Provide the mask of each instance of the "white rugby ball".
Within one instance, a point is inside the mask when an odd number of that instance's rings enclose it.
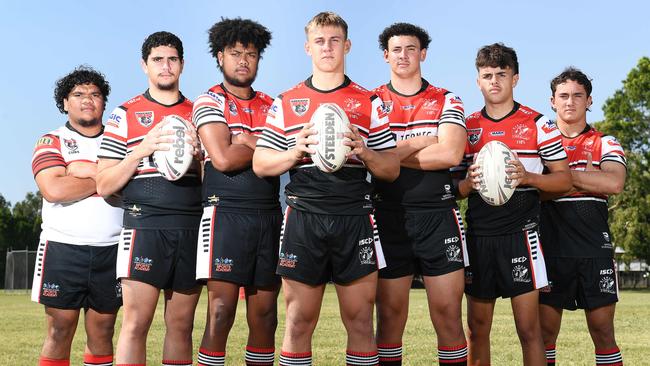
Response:
[[[481,170],[481,177],[480,188],[478,192],[485,202],[494,206],[499,206],[505,204],[511,197],[515,190],[514,184],[506,172],[506,168],[513,166],[507,162],[510,160],[516,160],[515,154],[503,143],[499,141],[490,141],[482,147],[477,156],[476,162],[479,166]]]
[[[168,122],[161,127],[161,132],[171,131],[174,133],[166,136],[166,137],[174,139],[174,142],[163,144],[169,147],[169,150],[156,150],[153,154],[153,162],[159,173],[168,180],[173,181],[180,179],[186,173],[193,161],[192,148],[191,144],[186,141],[186,137],[189,133],[189,122],[177,115],[166,115],[160,123]]]
[[[311,154],[311,158],[315,165],[323,172],[330,173],[337,171],[344,165],[347,160],[346,155],[352,148],[343,144],[344,141],[350,141],[343,133],[350,132],[349,121],[345,111],[335,103],[325,103],[320,105],[312,115],[310,122],[314,124],[312,128],[319,132],[314,137],[318,140],[318,144],[309,146],[317,152]]]

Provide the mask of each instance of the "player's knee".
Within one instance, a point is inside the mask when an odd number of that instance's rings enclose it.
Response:
[[[602,325],[604,326],[591,327],[590,331],[592,339],[597,349],[598,348],[608,348],[612,347],[616,345],[613,326],[607,325]]]
[[[348,333],[353,334],[365,335],[369,334],[372,335],[373,331],[373,322],[372,313],[368,314],[365,312],[358,312],[354,314],[347,314],[347,316],[343,316],[343,321],[348,332]]]
[[[213,304],[210,308],[210,322],[212,326],[219,330],[228,330],[233,326],[234,322],[236,311],[232,306],[228,306],[222,303],[217,304]]]
[[[114,334],[114,321],[104,321],[93,324],[89,324],[86,328],[89,343],[92,340],[96,342],[104,342],[106,341],[111,342]]]
[[[294,337],[298,337],[312,334],[316,326],[317,322],[317,317],[305,316],[305,314],[287,314],[286,321],[286,326],[289,332],[290,336]]]
[[[261,311],[252,312],[248,313],[248,323],[251,328],[261,328],[274,331],[277,327],[278,323],[277,312],[275,308],[269,308]]]
[[[63,321],[57,321],[50,326],[48,330],[48,337],[50,341],[56,344],[61,345],[70,344],[74,336],[76,328],[76,323],[67,322]]]
[[[532,325],[528,326],[517,326],[517,332],[519,339],[522,344],[529,344],[534,343],[542,339],[541,331],[538,327]]]

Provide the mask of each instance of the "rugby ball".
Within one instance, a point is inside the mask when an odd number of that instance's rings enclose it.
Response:
[[[331,173],[337,171],[344,165],[347,160],[346,155],[352,148],[343,144],[344,141],[351,141],[343,135],[351,131],[349,126],[350,124],[347,116],[344,110],[335,103],[325,103],[320,105],[312,115],[310,122],[314,124],[312,128],[319,132],[314,137],[318,140],[318,144],[310,146],[316,152],[310,155],[313,162],[322,172]]]
[[[481,176],[479,194],[486,203],[495,206],[499,206],[505,204],[511,197],[515,190],[514,184],[506,172],[506,168],[513,166],[507,162],[510,160],[516,160],[515,154],[503,143],[499,141],[490,141],[482,147],[477,156],[476,163],[480,166]]]
[[[174,142],[161,144],[169,147],[169,150],[156,150],[153,154],[153,164],[161,175],[168,180],[173,181],[180,179],[186,173],[193,161],[192,148],[191,144],[186,141],[186,137],[189,133],[190,126],[188,121],[177,115],[166,115],[160,123],[165,123],[161,129],[161,132],[171,131],[174,133],[166,136],[174,139]]]

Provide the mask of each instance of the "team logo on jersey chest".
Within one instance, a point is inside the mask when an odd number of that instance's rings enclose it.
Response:
[[[217,272],[231,272],[232,270],[233,264],[233,260],[229,258],[217,258],[214,260],[215,270]]]
[[[79,152],[78,149],[78,145],[75,139],[72,138],[68,139],[64,138],[64,144],[68,150],[69,153],[71,154],[75,154]]]
[[[261,106],[260,105],[259,111],[261,115],[261,116],[265,116],[269,112],[270,106],[265,104]]]
[[[149,127],[153,124],[154,118],[154,112],[152,111],[143,111],[141,112],[135,112],[135,116],[137,121],[143,126],[145,127]]]
[[[516,139],[520,139],[526,141],[530,140],[532,130],[530,127],[525,124],[516,124],[512,129],[512,136]]]
[[[236,104],[232,100],[228,100],[228,105],[230,114],[233,116],[237,116],[238,112]]]
[[[393,101],[389,100],[385,100],[382,104],[382,110],[383,110],[385,114],[389,114],[392,111],[393,107]]]
[[[293,99],[289,100],[291,109],[294,113],[295,114],[300,117],[304,115],[309,109],[310,103],[310,99],[308,98],[305,98],[301,99]]]
[[[433,99],[424,99],[422,105],[422,110],[428,115],[432,115],[436,114],[439,110],[439,108],[437,100]]]
[[[475,145],[480,140],[482,133],[482,128],[477,128],[473,129],[468,129],[467,134],[468,132],[468,140],[471,145]]]
[[[344,102],[344,108],[343,108],[347,114],[349,118],[355,119],[359,117],[358,109],[362,105],[360,101],[354,98],[347,98]]]

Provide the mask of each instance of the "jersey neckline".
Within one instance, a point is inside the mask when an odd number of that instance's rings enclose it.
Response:
[[[186,99],[180,91],[179,92],[179,99],[178,101],[174,103],[169,105],[161,103],[154,99],[151,95],[149,89],[147,89],[143,94],[144,97],[148,100],[164,107],[172,107],[180,104],[184,102]]]
[[[558,130],[564,139],[565,138],[571,140],[577,138],[591,130],[591,126],[587,123],[584,129],[577,135],[573,137],[571,137],[564,135],[558,126]]]
[[[102,135],[104,131],[104,125],[102,124],[100,132],[95,135],[91,136],[86,135],[82,133],[75,128],[74,128],[70,122],[71,121],[67,121],[65,125],[65,127],[72,131],[77,133],[82,136],[88,138],[96,138]]]
[[[344,80],[342,84],[330,90],[321,90],[315,87],[312,82],[313,75],[311,75],[304,82],[307,87],[317,92],[322,93],[331,93],[349,86],[351,82],[347,75],[344,75]]]
[[[429,83],[426,79],[422,78],[421,77],[422,84],[420,89],[415,93],[410,95],[406,94],[404,94],[396,90],[392,85],[392,81],[389,81],[386,85],[387,88],[393,93],[403,97],[413,97],[423,92],[427,89],[430,84]]]
[[[226,93],[226,94],[230,95],[235,98],[240,100],[247,101],[254,100],[257,95],[257,91],[255,91],[251,86],[251,92],[252,90],[251,96],[248,98],[243,98],[239,97],[231,92],[231,91],[227,89],[223,82],[222,81],[219,85]]]
[[[486,107],[484,106],[481,110],[481,115],[485,118],[493,122],[500,122],[508,118],[514,114],[519,110],[520,106],[519,102],[514,101],[514,105],[512,110],[507,114],[503,117],[499,119],[495,119],[489,116],[486,111]]]

